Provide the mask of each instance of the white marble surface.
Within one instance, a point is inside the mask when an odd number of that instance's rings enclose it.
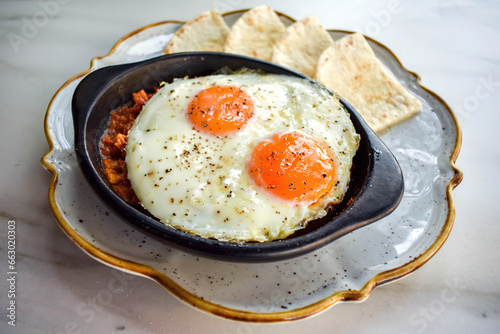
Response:
[[[496,333],[500,332],[500,257],[498,216],[500,215],[498,169],[500,158],[497,135],[500,99],[500,2],[491,0],[403,1],[252,1],[230,0],[200,1],[150,1],[146,2],[79,0],[2,1],[0,5],[0,90],[2,105],[0,115],[0,210],[1,214],[0,261],[0,333],[298,333],[307,332],[368,333]],[[361,303],[341,303],[315,317],[295,322],[263,325],[243,323],[218,318],[190,308],[150,280],[118,272],[88,257],[63,234],[49,209],[47,197],[50,175],[38,163],[48,148],[43,131],[43,122],[47,105],[55,92],[70,77],[87,69],[91,58],[106,54],[120,37],[144,25],[169,19],[187,20],[200,12],[214,7],[224,11],[251,7],[264,3],[297,19],[316,14],[325,27],[361,31],[388,46],[399,58],[406,68],[419,74],[423,85],[440,95],[455,111],[463,129],[463,146],[457,165],[465,174],[464,182],[454,190],[456,206],[455,226],[443,247],[429,262],[408,277],[375,289],[367,300]],[[16,327],[8,326],[7,241],[8,220],[16,220],[17,242]],[[104,304],[99,298],[111,281],[123,283]],[[14,34],[20,37],[13,42]]]

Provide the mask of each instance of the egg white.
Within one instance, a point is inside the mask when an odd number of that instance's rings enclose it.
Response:
[[[164,223],[184,231],[204,237],[235,242],[255,241],[263,242],[284,238],[311,220],[324,216],[329,205],[341,202],[349,184],[352,160],[358,147],[359,140],[348,114],[339,101],[323,88],[302,79],[279,75],[262,75],[255,72],[229,75],[216,75],[193,79],[178,80],[164,86],[147,102],[130,131],[126,151],[126,163],[131,184],[142,205],[153,215]],[[336,159],[337,165],[335,187],[315,205],[296,205],[276,198],[254,184],[247,173],[246,165],[253,148],[261,141],[269,138],[275,132],[292,131],[312,135],[328,145]],[[221,138],[196,131],[186,115],[188,105],[195,95],[202,90],[216,85],[231,85],[239,87],[251,96],[255,105],[255,113],[246,125],[233,134]]]

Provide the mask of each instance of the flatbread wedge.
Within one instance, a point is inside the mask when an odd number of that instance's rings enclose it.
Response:
[[[323,51],[335,43],[329,33],[323,28],[316,16],[311,16],[293,24],[287,28],[285,33],[274,47],[273,52],[272,62],[284,66],[291,68],[308,76],[314,77],[316,73],[317,62]]]
[[[325,50],[321,56],[317,67],[316,78],[349,102],[361,115],[371,128],[377,133],[381,133],[398,123],[418,113],[422,107],[419,100],[411,94],[385,70],[362,34],[354,33],[337,40],[334,45]]]
[[[218,11],[214,10],[210,10],[201,14],[192,20],[186,23],[179,29],[168,43],[164,51],[165,54],[175,53],[176,52],[199,51],[207,51],[222,52],[230,29]]]
[[[239,54],[271,62],[273,46],[281,37],[285,31],[285,26],[271,7],[262,5],[254,8],[243,14],[232,26],[224,48],[224,52]]]

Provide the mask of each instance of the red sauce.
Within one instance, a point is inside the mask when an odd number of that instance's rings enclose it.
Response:
[[[130,104],[122,106],[116,110],[111,112],[111,116],[108,128],[103,135],[99,145],[102,164],[104,168],[106,176],[113,188],[125,201],[131,204],[138,204],[139,201],[134,192],[127,176],[127,168],[125,162],[127,138],[129,132],[135,120],[146,102],[154,95],[142,90],[133,94],[133,99]]]

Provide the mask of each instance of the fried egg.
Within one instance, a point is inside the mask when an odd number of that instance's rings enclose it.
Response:
[[[131,185],[144,208],[165,224],[198,236],[233,242],[265,242],[284,238],[306,225],[309,221],[325,216],[329,207],[342,201],[348,187],[352,162],[360,140],[347,112],[336,97],[318,84],[291,76],[243,72],[238,74],[210,76],[178,80],[163,86],[146,104],[129,132],[126,150],[126,162]]]

